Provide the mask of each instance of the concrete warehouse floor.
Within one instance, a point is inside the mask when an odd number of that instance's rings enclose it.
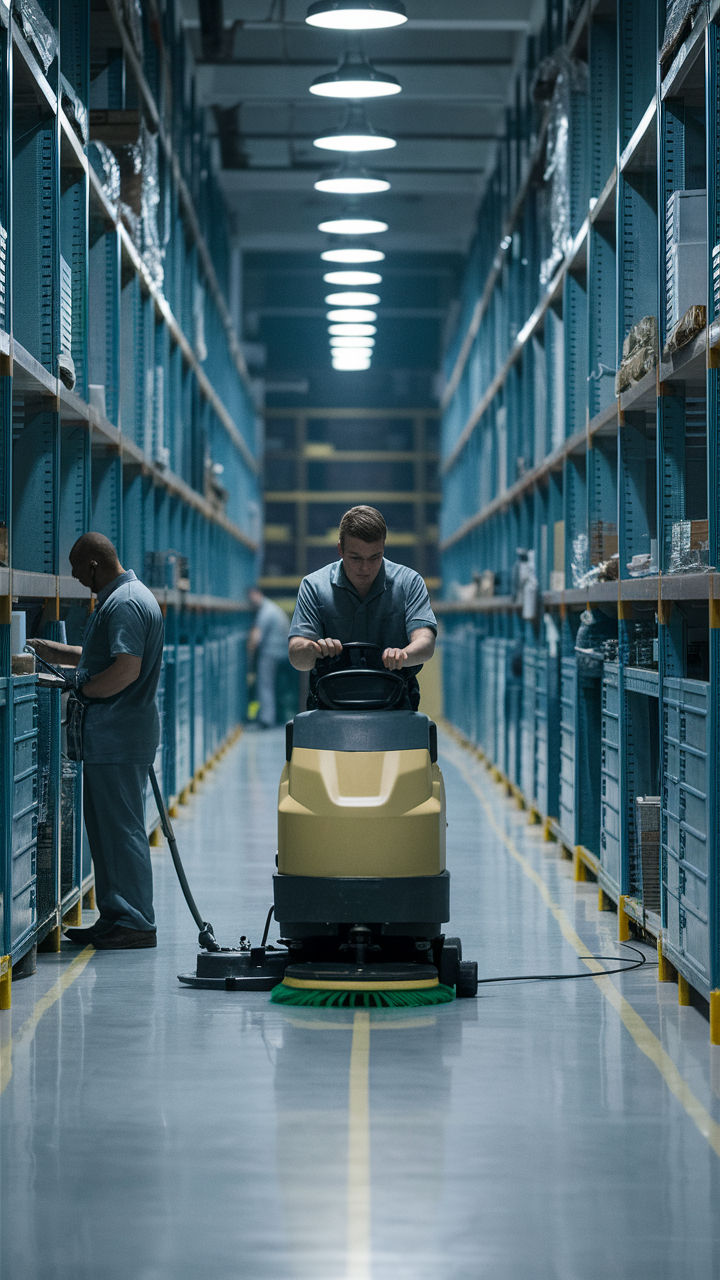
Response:
[[[181,897],[167,848],[154,850],[159,941],[156,952],[42,955],[36,976],[13,985],[13,1009],[2,1017],[2,1275],[20,1280],[436,1280],[717,1280],[720,1268],[720,1048],[709,1048],[707,1023],[694,1007],[678,1007],[675,985],[658,985],[653,948],[644,946],[649,965],[622,977],[480,986],[479,998],[430,1009],[365,1013],[278,1009],[262,994],[200,992],[180,987],[175,974],[193,969],[196,931]],[[472,756],[443,735],[440,753],[448,790],[448,863],[453,879],[451,933],[462,936],[465,957],[479,959],[481,976],[582,971],[577,945],[606,956],[618,955],[616,915],[598,912],[596,885],[573,883],[571,867],[510,802]],[[174,825],[196,899],[226,945],[245,933],[258,942],[271,896],[277,783],[284,756],[284,731],[247,733],[211,774]]]

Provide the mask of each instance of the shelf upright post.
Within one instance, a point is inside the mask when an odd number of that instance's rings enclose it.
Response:
[[[13,789],[13,708],[11,692],[11,631],[12,591],[9,583],[7,593],[0,596],[0,893],[2,900],[0,915],[0,1008],[8,1009],[11,1002],[11,904]],[[9,26],[9,9],[0,7],[0,90],[0,222],[5,233],[4,245],[0,250],[3,254],[4,302],[1,328],[7,333],[12,332],[11,213],[12,175],[12,39]],[[11,564],[12,436],[12,366],[9,356],[0,356],[0,543],[0,564]]]
[[[12,117],[12,39],[9,26],[0,22],[0,223],[5,234],[0,249],[2,261],[2,299],[0,327],[9,335],[12,331]],[[9,354],[0,356],[0,565],[9,566],[11,562],[12,448],[12,361]],[[0,679],[11,674],[11,628],[12,594],[9,586],[6,595],[0,594]]]
[[[710,967],[710,1038],[712,1044],[720,1045],[720,803],[718,797],[720,782],[720,631],[720,599],[711,594],[709,640],[710,646],[709,728],[708,847],[708,911]],[[713,250],[720,242],[720,30],[716,20],[708,24],[706,35],[705,85],[706,91],[706,177],[708,212],[708,301],[707,320],[709,334],[711,323],[718,320],[714,291]],[[706,385],[707,414],[709,554],[710,563],[720,568],[720,397],[718,352],[708,346]],[[715,575],[711,575],[711,593],[715,590]]]

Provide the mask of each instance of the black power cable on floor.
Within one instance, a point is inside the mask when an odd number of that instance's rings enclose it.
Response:
[[[520,975],[479,979],[478,985],[507,982],[568,980],[575,979],[596,977],[628,972],[639,968],[648,963],[647,957],[641,951],[627,943],[618,943],[626,947],[641,958],[632,962],[628,956],[627,963],[620,967],[596,973],[590,970],[574,974]],[[623,959],[623,957],[587,956],[587,960],[601,961]]]

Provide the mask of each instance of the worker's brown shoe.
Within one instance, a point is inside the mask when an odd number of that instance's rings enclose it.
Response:
[[[133,930],[116,924],[113,928],[97,937],[92,944],[96,950],[124,950],[129,949],[152,948],[157,947],[157,936],[155,930]]]
[[[100,918],[92,926],[83,928],[79,927],[67,928],[63,934],[63,938],[74,946],[83,947],[90,944],[94,946],[97,938],[115,928],[114,922]]]

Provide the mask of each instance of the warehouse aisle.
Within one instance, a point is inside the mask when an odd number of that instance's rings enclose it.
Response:
[[[153,953],[44,956],[35,978],[14,985],[12,1015],[2,1015],[2,1275],[19,1280],[369,1280],[716,1280],[720,1266],[720,1048],[709,1049],[707,1024],[695,1008],[678,1008],[676,987],[658,985],[651,966],[618,979],[483,986],[478,999],[433,1009],[363,1013],[278,1009],[261,993],[245,996],[183,989],[174,975],[193,966],[194,929],[180,896],[167,849],[154,853],[160,945]],[[453,877],[453,932],[462,935],[466,957],[478,957],[482,976],[582,969],[572,942],[574,930],[593,952],[614,955],[615,914],[598,915],[596,887],[571,882],[571,869],[507,801],[474,758],[445,737],[442,761],[448,786],[449,864]],[[269,899],[274,853],[274,806],[285,736],[280,732],[246,735],[211,774],[175,824],[193,888],[223,942],[260,934]]]

